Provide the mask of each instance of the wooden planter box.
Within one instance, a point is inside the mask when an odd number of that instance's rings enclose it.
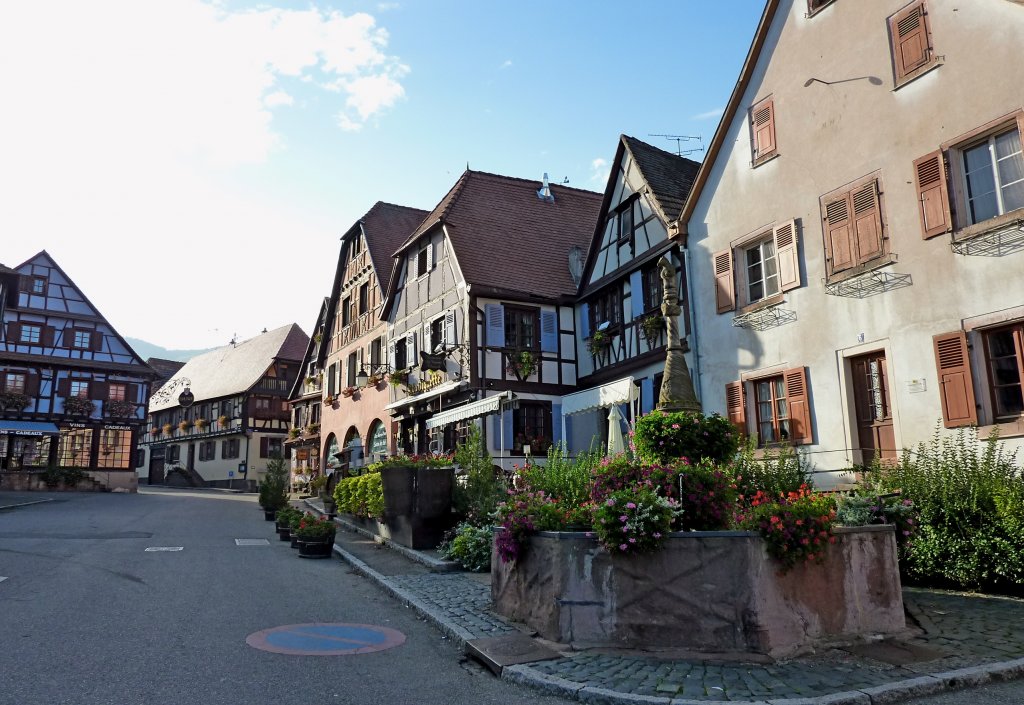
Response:
[[[491,589],[495,612],[533,627],[543,638],[580,647],[660,648],[721,655],[763,654],[773,658],[786,658],[824,645],[852,641],[869,635],[901,633],[905,626],[894,531],[891,525],[836,529],[837,543],[828,547],[822,564],[800,565],[784,574],[765,551],[762,539],[752,532],[698,532],[671,534],[659,552],[633,557],[612,556],[584,533],[543,532],[531,538],[516,563],[504,563],[492,552]]]
[[[415,549],[433,549],[440,543],[445,532],[455,524],[451,506],[454,483],[454,468],[442,468],[386,467],[381,472],[385,510],[384,519],[392,540],[402,545]]]

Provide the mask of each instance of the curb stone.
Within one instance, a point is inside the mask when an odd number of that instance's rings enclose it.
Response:
[[[583,684],[578,683],[554,676],[538,673],[526,665],[514,665],[503,669],[501,679],[513,683],[526,686],[550,694],[577,700],[577,694],[584,688]]]
[[[916,678],[862,689],[863,692],[869,695],[872,705],[887,705],[901,701],[911,697],[922,697],[936,694],[949,689],[944,681],[936,676],[926,675]]]
[[[867,693],[860,691],[846,691],[826,695],[802,698],[773,699],[766,701],[771,705],[872,705],[871,697]]]
[[[598,687],[588,686],[577,692],[577,697],[580,701],[597,705],[618,705],[628,703],[656,705],[671,705],[670,698],[636,694],[626,694]]]
[[[0,511],[39,504],[54,502],[54,499],[42,499],[32,501],[6,505],[0,505]]]

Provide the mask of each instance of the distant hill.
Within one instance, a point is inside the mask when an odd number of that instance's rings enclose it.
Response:
[[[143,340],[130,337],[126,337],[125,339],[143,360],[153,357],[176,361],[185,362],[196,356],[209,351],[210,349],[182,350],[170,350]]]

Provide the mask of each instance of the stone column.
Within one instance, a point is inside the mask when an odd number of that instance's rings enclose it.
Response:
[[[679,319],[681,311],[678,301],[678,289],[676,283],[676,269],[667,256],[662,256],[657,263],[663,284],[663,300],[661,311],[665,321],[667,340],[667,355],[662,384],[657,409],[668,412],[681,411],[702,412],[701,404],[697,399],[680,340]]]

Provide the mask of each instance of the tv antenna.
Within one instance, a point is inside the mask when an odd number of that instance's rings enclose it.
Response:
[[[705,151],[703,145],[693,148],[685,150],[681,148],[681,143],[695,140],[702,143],[702,136],[697,136],[666,134],[653,134],[649,133],[648,136],[653,137],[663,137],[670,140],[675,140],[677,147],[676,152],[678,157],[693,153]]]

